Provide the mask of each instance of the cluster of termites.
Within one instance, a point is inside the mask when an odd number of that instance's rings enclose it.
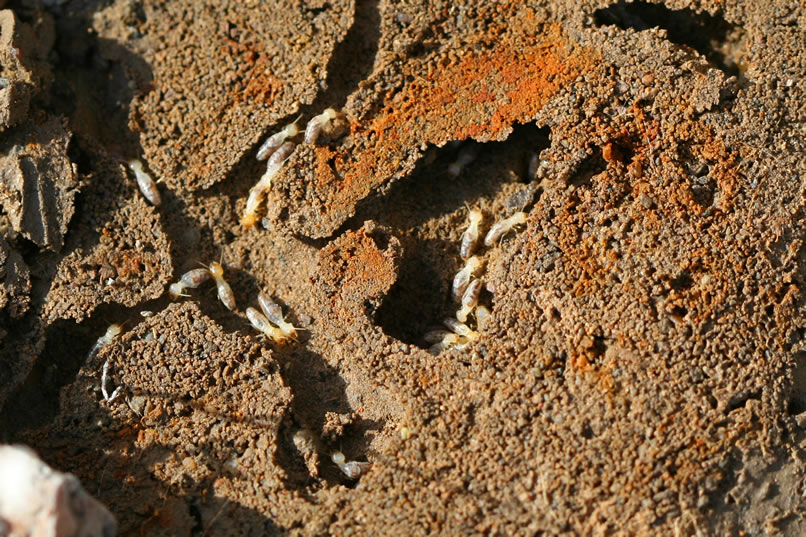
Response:
[[[474,254],[478,245],[483,225],[483,213],[477,209],[470,209],[468,217],[468,225],[462,235],[460,245],[460,256],[464,260],[464,264],[454,277],[451,288],[452,294],[459,307],[454,318],[447,318],[442,321],[444,328],[433,330],[425,334],[424,340],[431,345],[428,351],[435,355],[451,348],[464,348],[471,342],[479,338],[479,332],[489,320],[491,313],[486,306],[479,304],[479,298],[482,291],[483,283],[480,276],[483,268],[483,260]],[[484,237],[483,244],[488,247],[495,245],[509,232],[526,222],[526,213],[518,212],[492,225]],[[472,316],[475,320],[475,330],[468,325]]]
[[[259,148],[256,156],[258,160],[268,160],[266,170],[259,180],[250,190],[241,222],[244,227],[251,227],[258,221],[257,211],[263,199],[271,186],[272,182],[296,148],[296,144],[293,140],[301,133],[297,124],[301,116],[286,126],[278,132],[270,136]],[[316,144],[323,132],[333,137],[337,132],[333,122],[339,117],[339,113],[331,107],[310,119],[303,134],[303,143],[310,144]]]
[[[257,160],[262,161],[268,159],[266,170],[258,182],[250,191],[241,221],[245,227],[252,227],[257,220],[257,210],[266,192],[270,189],[272,181],[297,146],[293,141],[301,132],[297,125],[301,115],[295,121],[285,126],[278,132],[270,136],[260,147],[257,152]],[[323,132],[332,138],[341,133],[343,125],[337,125],[333,122],[341,115],[332,108],[328,108],[323,112],[311,118],[306,127],[303,137],[303,142],[307,144],[316,144]],[[156,183],[147,172],[142,162],[136,159],[124,161],[134,175],[137,184],[144,197],[152,204],[158,207],[161,203],[161,196]]]
[[[220,262],[212,262],[209,267],[192,269],[184,273],[177,282],[173,283],[169,286],[169,295],[174,299],[188,296],[187,289],[194,289],[211,279],[215,282],[218,298],[226,308],[232,311],[236,310],[236,303],[233,291],[224,276],[224,269]],[[286,320],[279,305],[263,293],[259,293],[258,300],[262,313],[250,307],[246,309],[246,316],[252,326],[277,343],[284,343],[291,339],[296,339],[298,328]],[[122,326],[118,324],[112,324],[91,349],[86,361],[90,360],[105,346],[113,343],[122,331]],[[102,369],[101,390],[104,402],[113,402],[122,390],[120,386],[109,394],[109,362],[105,361]],[[151,316],[152,312],[140,312],[145,317]]]
[[[335,451],[331,456],[332,461],[348,479],[356,480],[371,467],[371,463],[367,462],[347,461],[345,455],[340,451]]]
[[[258,296],[258,302],[261,311],[249,306],[245,311],[247,319],[253,327],[276,343],[285,343],[290,339],[296,339],[298,328],[285,319],[280,306],[267,295],[261,292]],[[193,269],[182,275],[178,281],[170,285],[169,290],[170,296],[175,299],[181,296],[189,296],[184,292],[189,288],[197,288],[211,278],[215,281],[219,300],[231,311],[236,310],[236,302],[231,288],[224,278],[224,270],[220,262],[213,262],[209,267]]]
[[[231,287],[225,279],[223,266],[218,262],[214,262],[208,267],[193,269],[183,274],[178,281],[169,286],[169,294],[172,298],[176,299],[182,296],[189,296],[184,292],[190,288],[196,289],[211,278],[215,281],[218,297],[224,306],[231,311],[236,310],[236,302]]]
[[[296,339],[298,330],[302,330],[286,320],[279,305],[267,295],[261,292],[258,296],[258,302],[262,313],[251,307],[246,308],[245,314],[251,325],[256,329],[276,343],[285,343],[292,339]],[[224,271],[222,265],[218,262],[213,262],[209,267],[193,269],[182,275],[178,281],[170,285],[169,292],[170,296],[175,299],[184,296],[189,296],[184,292],[189,288],[196,288],[205,282],[211,279],[215,280],[219,300],[231,311],[236,309],[235,299],[231,288],[224,278]],[[123,330],[121,324],[111,324],[103,335],[98,339],[88,354],[86,361],[88,362],[105,346],[114,342]],[[102,365],[101,390],[104,402],[113,402],[121,392],[120,386],[110,393],[109,360]],[[140,312],[145,317],[151,316],[152,312]]]
[[[316,453],[324,455],[330,453],[330,459],[349,480],[356,480],[366,473],[373,463],[368,462],[363,462],[352,460],[348,461],[344,453],[338,450],[330,452],[325,446],[320,438],[309,429],[300,429],[294,435],[292,440],[298,452],[304,457],[308,457]]]
[[[246,315],[251,325],[256,329],[273,341],[280,344],[286,343],[290,339],[296,339],[298,328],[286,321],[283,314],[280,306],[267,295],[262,292],[258,294],[258,303],[262,313],[251,307],[247,308]]]

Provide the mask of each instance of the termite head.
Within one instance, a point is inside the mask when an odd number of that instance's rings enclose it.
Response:
[[[241,221],[241,225],[247,228],[250,228],[256,224],[257,220],[257,215],[254,213],[247,213],[242,216]]]
[[[333,463],[340,467],[344,465],[346,462],[346,458],[344,454],[340,451],[336,451],[332,454],[331,459]]]
[[[170,285],[169,288],[169,294],[172,299],[176,299],[181,296],[189,296],[184,293],[184,286],[178,282]]]
[[[218,279],[223,277],[224,271],[222,265],[218,262],[213,261],[208,268],[213,278]]]
[[[283,130],[284,130],[287,137],[294,137],[301,131],[297,125],[299,121],[302,117],[301,113],[293,122],[285,126]]]
[[[466,261],[466,266],[471,274],[475,274],[481,267],[482,261],[476,256],[472,256]]]
[[[483,218],[483,215],[481,211],[477,209],[470,209],[468,215],[469,226],[477,227],[481,222]]]
[[[115,323],[109,326],[104,336],[109,340],[116,338],[122,331],[124,327],[120,324]]]
[[[477,307],[475,311],[476,322],[478,331],[482,330],[489,322],[491,318],[491,313],[488,308],[482,305]]]

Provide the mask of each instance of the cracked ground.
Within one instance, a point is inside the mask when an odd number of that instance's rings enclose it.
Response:
[[[339,0],[306,2],[21,0],[0,3],[0,431],[0,440],[28,444],[51,466],[72,473],[117,516],[122,535],[732,535],[803,535],[806,531],[806,126],[806,14],[798,2],[546,0],[519,2]],[[459,249],[471,209],[483,215],[478,245],[479,306],[468,318],[472,336],[436,351],[427,336],[460,309],[451,289],[465,262]],[[241,225],[248,195],[267,167],[254,156],[264,139],[298,119],[301,128],[328,107],[339,113],[315,143],[296,142],[257,208],[258,225]],[[261,335],[245,316],[261,292],[273,297],[298,336],[283,343]],[[213,280],[172,299],[167,287],[188,271],[220,261],[238,307],[231,311],[219,301]],[[127,162],[138,158],[157,182],[162,204],[146,201]],[[335,452],[364,465],[358,478],[347,476],[332,459]],[[523,222],[485,243],[490,228],[521,212]],[[120,397],[104,402],[100,382],[104,362]],[[120,337],[89,353],[110,324],[123,325]]]

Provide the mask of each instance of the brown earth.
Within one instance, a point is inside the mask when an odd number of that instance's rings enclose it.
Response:
[[[407,534],[594,535],[802,535],[806,533],[806,163],[806,14],[798,3],[671,0],[660,3],[545,0],[533,2],[219,2],[66,0],[7,2],[0,25],[0,440],[30,444],[51,466],[73,473],[117,515],[123,535]],[[527,223],[476,253],[483,262],[481,302],[493,311],[476,342],[432,356],[422,335],[458,308],[450,293],[469,207],[483,211],[484,229],[516,211],[527,211]],[[301,115],[300,126],[329,106],[343,112],[347,130],[295,148],[259,210],[264,225],[248,229],[239,225],[247,194],[266,166],[253,158],[263,139]],[[183,272],[221,259],[239,307],[231,313],[218,301],[212,282],[173,302],[165,291]],[[299,336],[283,345],[259,337],[243,315],[262,290],[277,299]],[[163,202],[155,208],[144,199],[124,161],[139,157],[156,180]],[[355,481],[342,474],[330,457],[336,451],[372,465]],[[121,397],[104,403],[99,382],[106,360]],[[123,323],[122,336],[92,356],[89,351],[111,323]],[[448,167],[467,153],[476,157],[454,178]]]

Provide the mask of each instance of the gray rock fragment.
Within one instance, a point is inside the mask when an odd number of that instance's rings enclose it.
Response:
[[[18,20],[12,10],[0,10],[0,86],[0,132],[19,123],[27,116],[31,100],[38,92],[48,87],[52,79],[51,70],[46,58],[54,43],[53,20],[45,14],[34,28]]]
[[[21,255],[10,247],[11,246],[0,236],[0,310],[7,308],[10,316],[15,319],[20,318],[28,309],[30,305],[30,299],[29,294],[31,289],[30,272]]]
[[[7,132],[0,144],[0,204],[8,215],[12,228],[41,247],[57,251],[61,249],[69,222],[74,212],[74,200],[79,184],[77,172],[66,154],[70,136],[58,118],[52,118],[39,125],[28,123]]]

